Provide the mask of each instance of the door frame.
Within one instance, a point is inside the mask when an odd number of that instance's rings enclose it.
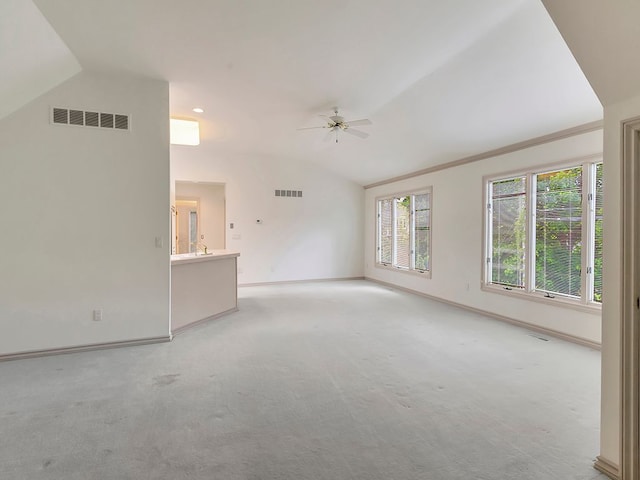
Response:
[[[197,222],[196,243],[199,243],[200,235],[200,198],[198,197],[177,196],[175,200],[176,210],[176,253],[191,253],[192,242],[189,240],[187,243],[187,252],[179,252],[179,242],[181,222],[187,221],[187,235],[190,231],[190,224],[191,220],[190,218],[186,219],[180,217],[179,212],[181,207],[190,207],[190,213],[195,211],[197,218]],[[195,207],[195,210],[192,208]]]
[[[640,270],[640,117],[623,122],[622,205],[622,289],[621,361],[621,480],[640,480],[639,450],[640,444]]]

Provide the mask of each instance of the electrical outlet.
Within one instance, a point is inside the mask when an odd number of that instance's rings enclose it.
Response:
[[[102,321],[103,316],[103,312],[102,309],[96,309],[94,310],[93,311],[93,321]]]
[[[160,236],[156,236],[155,239],[155,244],[156,248],[162,248],[163,246],[163,238]]]

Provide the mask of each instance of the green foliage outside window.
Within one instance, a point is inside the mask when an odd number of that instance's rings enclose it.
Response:
[[[595,189],[595,221],[594,226],[595,230],[594,267],[594,284],[593,299],[597,302],[602,302],[602,285],[603,231],[603,163],[596,164]]]
[[[603,163],[589,165],[581,166],[562,170],[526,175],[489,182],[490,218],[490,266],[489,283],[535,291],[584,298],[589,301],[602,302]],[[582,292],[583,280],[582,264],[585,254],[587,264],[593,267],[593,287],[591,292]],[[532,179],[535,196],[532,224],[533,231],[529,232],[527,226],[529,221],[527,185],[528,179]],[[592,178],[593,184],[587,186],[590,212],[584,217],[583,181]],[[532,241],[532,284],[527,280],[528,241]],[[584,251],[586,245],[590,245],[594,252]]]
[[[492,183],[492,201],[493,205],[492,214],[492,282],[506,286],[519,287],[524,287],[525,275],[526,229],[526,211],[525,180],[524,176]]]
[[[577,168],[536,175],[536,289],[573,296],[580,296],[581,290],[582,213],[582,168]]]

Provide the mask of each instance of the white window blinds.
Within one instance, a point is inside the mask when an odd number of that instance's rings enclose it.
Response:
[[[430,250],[430,233],[431,217],[430,194],[420,194],[414,196],[415,201],[414,210],[415,246],[414,247],[414,264],[416,269],[421,270],[430,270],[430,260],[429,256]]]
[[[502,285],[522,288],[525,284],[526,227],[526,177],[523,176],[491,183],[491,282]]]
[[[486,250],[484,276],[485,285],[493,285],[502,289],[551,298],[562,297],[566,303],[578,302],[590,306],[602,303],[603,162],[585,161],[579,164],[534,171],[488,180],[486,185],[487,213],[485,224]]]
[[[403,270],[414,270],[420,273],[429,272],[431,267],[431,189],[425,191],[403,194],[377,200],[377,254],[376,263],[383,266],[388,266]]]
[[[595,179],[595,208],[594,231],[594,274],[593,301],[602,303],[602,276],[603,242],[603,163],[598,163],[595,168],[596,172]]]
[[[378,231],[379,229],[378,262],[386,264],[391,264],[393,260],[392,257],[393,231],[393,199],[384,199],[379,202],[379,222]]]
[[[535,249],[536,263],[535,288],[541,291],[579,297],[581,292],[582,213],[582,168],[569,169],[536,175],[536,244]]]

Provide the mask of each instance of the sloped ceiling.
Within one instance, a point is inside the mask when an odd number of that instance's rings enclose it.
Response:
[[[0,97],[0,119],[4,118],[35,98],[71,77],[80,71],[80,66],[74,56],[33,3],[29,0],[1,0],[0,5]]]
[[[170,81],[172,116],[200,119],[203,138],[199,147],[212,156],[248,154],[318,163],[363,185],[602,118],[601,105],[539,0],[375,0],[276,1],[242,0],[112,0],[38,0],[34,1],[84,68],[147,76]],[[342,134],[339,144],[324,141],[324,130],[297,131],[299,127],[323,125],[317,114],[328,114],[336,104],[347,119],[369,117],[374,125],[363,127],[371,136],[365,140]],[[199,116],[191,111],[198,105],[206,111]]]
[[[609,105],[640,94],[640,2],[633,0],[604,1],[600,0],[542,0],[586,75],[603,105]]]

